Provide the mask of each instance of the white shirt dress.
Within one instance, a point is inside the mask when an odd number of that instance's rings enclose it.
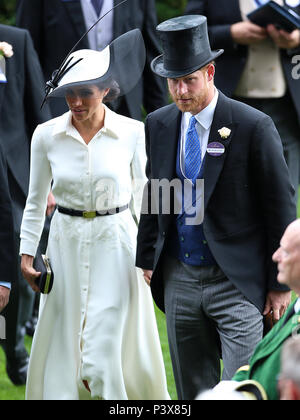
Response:
[[[135,267],[135,258],[137,227],[134,217],[138,218],[145,179],[145,161],[144,127],[142,123],[119,115],[105,107],[105,124],[87,146],[71,122],[72,117],[70,112],[37,127],[32,140],[30,186],[21,229],[20,254],[35,255],[43,227],[48,193],[53,179],[52,190],[58,205],[74,210],[103,211],[130,204],[130,208],[120,213],[88,219],[61,214],[56,210],[51,223],[47,253],[54,273],[54,285],[50,295],[42,295],[39,319],[32,346],[27,381],[26,400],[70,400],[93,399],[118,400],[144,400],[169,399],[164,366],[150,289],[145,283],[140,270]],[[82,380],[88,381],[91,394],[84,387]]]

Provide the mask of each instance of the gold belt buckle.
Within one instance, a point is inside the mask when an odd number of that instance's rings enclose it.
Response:
[[[84,211],[83,213],[83,217],[88,219],[92,219],[96,217],[97,215],[96,211]]]

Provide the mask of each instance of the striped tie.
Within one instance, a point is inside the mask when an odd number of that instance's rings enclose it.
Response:
[[[185,174],[188,179],[192,180],[194,185],[198,175],[201,167],[201,147],[196,127],[197,120],[193,115],[190,119],[187,135],[185,147]]]

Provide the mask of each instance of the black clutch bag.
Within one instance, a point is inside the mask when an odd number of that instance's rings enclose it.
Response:
[[[54,275],[51,266],[49,258],[47,256],[40,254],[38,254],[35,258],[33,263],[33,267],[37,272],[41,272],[41,273],[40,277],[35,280],[36,285],[39,287],[41,293],[45,294],[49,294],[51,292],[53,285],[54,279]]]
[[[263,5],[247,15],[250,21],[260,26],[265,27],[269,24],[274,24],[277,28],[282,29],[288,32],[291,32],[295,29],[300,29],[300,16],[296,12],[291,9],[285,8],[271,0],[267,4]]]

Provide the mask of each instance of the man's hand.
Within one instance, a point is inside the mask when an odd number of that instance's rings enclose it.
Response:
[[[235,43],[243,45],[250,45],[258,43],[262,41],[267,38],[268,34],[267,30],[251,22],[248,21],[244,22],[240,22],[236,23],[231,26],[231,35]]]
[[[267,27],[267,31],[269,35],[277,46],[282,49],[292,49],[296,48],[300,46],[300,31],[297,29],[290,33],[287,32],[283,30],[279,30],[273,25],[268,25]]]
[[[268,315],[271,311],[273,318],[273,322],[278,322],[285,312],[291,301],[291,292],[269,291],[266,301],[265,309],[263,313],[263,315]]]
[[[151,279],[153,272],[152,270],[144,270],[143,268],[143,275],[145,280],[148,285],[149,287],[151,283]]]
[[[7,305],[9,301],[10,291],[11,290],[5,287],[1,286],[0,287],[0,314],[2,311]]]
[[[46,214],[47,216],[51,216],[51,215],[55,209],[56,205],[55,197],[54,196],[52,192],[51,190],[48,196],[47,203],[47,207]]]

